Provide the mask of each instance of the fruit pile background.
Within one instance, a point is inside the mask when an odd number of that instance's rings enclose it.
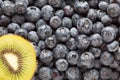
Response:
[[[38,62],[37,67],[37,69],[34,76],[32,80],[120,80],[120,35],[120,27],[119,29],[120,23],[120,0],[0,0],[0,36],[10,33],[19,35],[30,41],[34,46],[36,51],[36,57]]]

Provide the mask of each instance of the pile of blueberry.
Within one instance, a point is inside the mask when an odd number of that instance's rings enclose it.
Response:
[[[37,70],[34,76],[33,75],[33,80],[120,80],[120,35],[120,0],[0,0],[0,36],[10,33],[15,34],[22,36],[32,42],[35,47],[36,51],[36,55],[38,63]]]

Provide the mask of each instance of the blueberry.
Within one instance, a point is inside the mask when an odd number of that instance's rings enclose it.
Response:
[[[34,46],[36,53],[36,57],[39,57],[40,53],[40,48],[36,45],[34,45]]]
[[[98,2],[100,1],[96,0],[88,0],[89,6],[93,8],[96,8],[98,6]]]
[[[119,61],[120,61],[120,46],[116,52],[114,52],[115,56],[115,59]]]
[[[74,8],[79,14],[83,13],[82,14],[87,12],[89,9],[89,5],[87,1],[76,1],[74,4]]]
[[[44,39],[52,35],[52,30],[50,26],[48,25],[42,25],[37,29],[37,33],[40,39]]]
[[[15,5],[15,9],[16,13],[21,14],[25,13],[27,10],[27,5],[21,1],[22,2],[18,1],[20,2],[16,2]]]
[[[110,68],[102,67],[100,70],[100,78],[105,80],[110,79],[111,79],[112,74],[112,70]]]
[[[109,15],[105,15],[101,17],[101,21],[106,25],[110,25],[112,23],[112,19]]]
[[[66,43],[66,47],[67,46],[69,50],[75,50],[76,48],[76,43],[75,45],[76,42],[74,38],[70,38]]]
[[[53,28],[57,28],[61,26],[62,21],[61,20],[58,16],[54,16],[50,19],[50,23],[49,21],[51,27]]]
[[[48,80],[52,79],[52,70],[48,67],[41,67],[39,70],[39,78],[42,80]]]
[[[62,21],[62,26],[64,27],[71,28],[72,26],[72,20],[68,17],[64,17]]]
[[[98,19],[101,19],[105,14],[106,16],[106,12],[105,12],[101,10],[97,10],[97,15]]]
[[[55,35],[53,35],[51,36],[46,38],[45,42],[48,48],[52,48],[56,46],[57,42]]]
[[[41,40],[38,42],[38,47],[42,50],[46,48],[46,46],[45,41]]]
[[[46,25],[47,24],[43,19],[39,19],[35,24],[36,29],[37,29],[42,25]]]
[[[67,63],[66,59],[58,59],[55,64],[57,69],[60,71],[66,71],[68,67],[68,61]]]
[[[95,47],[100,47],[101,46],[103,42],[102,37],[101,35],[96,33],[96,34],[91,35],[90,38],[90,44]]]
[[[21,2],[28,6],[30,2],[30,0],[14,0],[15,3],[18,3],[16,2],[21,3]]]
[[[100,62],[104,65],[111,65],[109,64],[113,63],[114,57],[111,55],[112,54],[106,51],[102,53],[100,58]]]
[[[64,27],[60,27],[56,29],[58,30],[55,31],[55,35],[58,40],[64,42],[62,41],[67,41],[68,40],[70,36],[70,32],[68,28]]]
[[[40,8],[41,8],[45,5],[47,4],[47,0],[36,0],[34,4],[36,6]]]
[[[67,78],[67,79],[72,80],[80,80],[81,78],[81,74],[79,68],[75,67],[72,67],[68,68],[68,69],[65,74]]]
[[[90,46],[89,51],[94,54],[95,58],[101,57],[100,56],[102,52],[100,48],[91,47]]]
[[[41,12],[40,9],[35,6],[30,6],[27,8],[27,12],[25,13],[25,17],[27,21],[34,22],[38,20],[39,20],[40,16],[41,16]]]
[[[55,13],[55,16],[57,16],[61,18],[62,19],[64,15],[64,12],[61,8],[59,11],[58,9]]]
[[[97,17],[97,10],[93,9],[89,9],[87,16],[87,17],[93,21],[96,21]]]
[[[106,11],[107,11],[107,9],[109,5],[109,3],[105,1],[100,1],[98,5],[101,10]]]
[[[112,17],[117,17],[120,13],[120,6],[119,5],[115,3],[111,3],[108,7],[107,9],[107,13]]]
[[[82,53],[78,61],[77,65],[80,67],[84,67],[90,69],[88,68],[93,68],[94,66],[95,59],[94,55],[90,52],[85,52],[83,53]]]
[[[77,22],[77,27],[80,33],[89,34],[91,33],[93,24],[91,20],[87,18],[81,18],[83,19],[79,19]]]
[[[27,32],[25,29],[19,28],[21,29],[18,29],[13,33],[19,35],[23,37],[27,38],[28,33]]]
[[[104,24],[101,22],[95,22],[93,25],[92,32],[95,33],[101,33],[102,29],[104,28]]]
[[[41,10],[42,18],[46,21],[50,20],[50,19],[54,14],[53,13],[54,9],[49,5],[44,5],[46,6],[43,6]]]
[[[63,10],[64,10],[65,15],[67,16],[71,16],[73,13],[74,12],[73,7],[69,6],[71,5],[66,5]]]
[[[38,42],[39,40],[39,38],[36,32],[34,31],[30,31],[28,34],[28,40],[29,40],[33,42]]]
[[[70,33],[72,37],[76,37],[78,34],[79,33],[76,27],[72,27],[70,30]]]
[[[99,69],[102,65],[99,59],[96,59],[94,63],[94,68]]]
[[[0,25],[4,26],[8,26],[8,25],[10,22],[10,17],[9,17],[5,15],[1,15],[0,18]]]
[[[24,23],[25,21],[25,17],[22,15],[17,15],[17,14],[13,16],[12,17],[11,21],[14,23],[20,24],[20,25]]]
[[[42,50],[39,57],[42,62],[46,64],[52,63],[51,62],[53,59],[53,53],[49,50]]]
[[[3,13],[9,16],[12,16],[15,12],[15,4],[11,1],[3,1],[1,5],[1,10],[2,8]]]
[[[4,27],[0,26],[0,36],[7,34],[8,34],[8,29]]]
[[[11,23],[7,26],[8,32],[12,32],[13,33],[18,29],[20,29],[20,26],[16,23]]]
[[[87,49],[85,48],[89,47],[90,41],[88,36],[86,35],[78,35],[75,40],[76,40],[76,46],[81,49]]]
[[[110,65],[111,68],[116,69],[119,67],[119,61],[118,61],[114,59],[113,63]],[[118,71],[119,71],[119,70],[118,69]]]
[[[52,7],[60,8],[62,6],[63,2],[63,0],[48,0],[49,5],[54,6]]]
[[[62,44],[57,44],[55,48],[53,49],[54,57],[57,58],[61,58],[65,57],[68,52],[68,50],[66,46]]]
[[[107,48],[109,52],[114,52],[118,50],[119,46],[119,42],[118,41],[114,41],[112,42],[108,44],[107,43]]]
[[[29,33],[29,31],[33,31],[35,29],[35,25],[33,23],[29,22],[26,22],[22,24],[21,27],[22,28],[28,31]]]
[[[80,19],[80,15],[75,13],[72,15],[72,23],[75,27],[77,25],[77,21]]]
[[[103,30],[101,31],[101,35],[103,39],[105,42],[109,42],[113,41],[116,37],[117,36],[115,28],[111,27],[107,27],[103,28]]]
[[[84,73],[84,80],[98,80],[99,78],[99,73],[96,69],[92,69]]]
[[[76,65],[79,57],[78,53],[75,51],[70,51],[66,56],[66,58],[69,64],[74,65]]]

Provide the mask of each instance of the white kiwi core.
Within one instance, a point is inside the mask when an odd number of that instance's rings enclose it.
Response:
[[[12,53],[6,53],[3,55],[5,59],[6,60],[8,65],[15,71],[17,71],[19,67],[18,58],[18,56]]]

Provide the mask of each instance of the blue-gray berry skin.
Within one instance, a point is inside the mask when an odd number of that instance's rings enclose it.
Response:
[[[27,21],[34,22],[38,20],[39,20],[39,19],[41,16],[41,12],[39,8],[35,6],[30,6],[27,8],[27,12],[25,13],[25,17]]]
[[[105,42],[109,42],[113,41],[116,37],[117,36],[115,28],[111,27],[107,27],[103,28],[103,30],[101,31],[101,35],[103,39]]]
[[[15,9],[16,13],[21,14],[25,13],[27,10],[27,5],[21,1],[20,3],[20,1],[18,2],[16,1],[15,5]]]
[[[66,47],[67,46],[69,50],[75,50],[77,48],[75,43],[76,43],[75,39],[71,37],[66,43]]]
[[[15,12],[15,4],[11,1],[3,1],[1,5],[1,10],[2,8],[3,13],[9,16],[12,16]]]
[[[74,12],[73,6],[72,8],[70,5],[66,5],[63,10],[64,10],[65,15],[67,16],[71,16]]]
[[[82,14],[86,13],[89,9],[89,5],[87,1],[76,1],[74,4],[74,8],[76,11],[77,12],[80,14]]]
[[[46,44],[45,41],[41,40],[39,41],[37,46],[42,50],[46,48]]]
[[[7,34],[8,34],[8,29],[4,27],[0,26],[0,36]]]
[[[96,33],[96,34],[91,35],[90,38],[90,44],[95,47],[100,47],[101,46],[103,42],[102,37],[101,35]]]
[[[77,65],[79,67],[84,67],[89,69],[94,67],[95,58],[93,54],[90,52],[84,52],[84,54],[83,52],[79,58]]]
[[[48,80],[52,79],[52,70],[48,67],[42,67],[39,69],[39,73],[37,74],[39,74],[39,78],[42,80]]]
[[[21,4],[21,2],[27,5],[28,6],[30,2],[30,0],[14,0],[15,3],[20,2]]]
[[[84,80],[98,80],[99,78],[99,74],[98,70],[94,69],[92,69],[84,73]]]
[[[68,28],[64,27],[60,27],[56,29],[58,30],[55,31],[55,35],[57,39],[58,40],[62,42],[67,41],[70,37],[70,32]]]
[[[51,36],[46,38],[45,42],[48,48],[54,48],[56,46],[57,42],[55,35],[53,35]]]
[[[33,23],[29,22],[26,22],[22,24],[21,27],[22,28],[28,31],[29,33],[29,31],[33,31],[35,29],[35,25]]]
[[[44,19],[39,19],[35,24],[35,28],[37,29],[42,25],[46,25],[47,24],[46,21],[42,20]]]
[[[93,21],[96,21],[97,17],[97,10],[95,9],[89,9],[87,16],[87,17]]]
[[[67,79],[70,80],[81,80],[81,74],[79,68],[75,67],[69,67],[67,71],[65,73]]]
[[[66,76],[64,76],[64,72],[61,72],[56,69],[53,69],[52,72],[52,80],[64,80],[62,79]]]
[[[112,62],[113,64],[114,57],[111,55],[112,54],[106,51],[102,53],[100,58],[100,62],[104,65],[108,65],[107,66],[111,64]]]
[[[34,45],[34,46],[36,53],[36,57],[39,57],[40,53],[40,48],[36,45]]]
[[[94,63],[94,68],[99,69],[102,65],[99,59],[96,59]]]
[[[99,1],[97,0],[88,0],[89,6],[93,8],[96,8],[98,5]]]
[[[74,51],[70,51],[66,56],[66,58],[69,64],[74,65],[76,65],[79,58],[79,56],[78,52]]]
[[[112,19],[109,15],[105,15],[101,17],[101,21],[106,25],[110,25],[112,23]]]
[[[47,0],[36,0],[34,3],[34,5],[40,8],[41,8],[45,5],[47,4]]]
[[[113,63],[110,65],[111,68],[116,69],[119,67],[119,61],[118,61],[114,59]],[[118,69],[118,71],[119,71],[119,70]]]
[[[64,17],[62,21],[62,26],[64,27],[71,28],[72,26],[72,20],[68,17]]]
[[[119,80],[119,75],[120,73],[117,71],[112,71],[111,80]]]
[[[89,18],[82,18],[78,20],[77,23],[77,29],[78,29],[80,33],[86,34],[90,34],[92,30],[93,23],[92,22]]]
[[[89,50],[92,54],[93,52],[93,54],[95,57],[96,58],[100,57],[100,56],[102,52],[102,50],[100,48],[90,47]]]
[[[79,33],[77,28],[76,27],[72,27],[70,30],[70,34],[72,37],[76,37],[78,34]]]
[[[63,4],[63,0],[48,0],[49,5],[50,5],[56,8],[60,8],[62,5]]]
[[[27,38],[28,33],[27,32],[25,29],[19,28],[21,29],[18,29],[13,33],[19,35],[23,37]]]
[[[30,31],[28,34],[28,40],[29,40],[33,42],[38,42],[39,40],[39,38],[36,32],[34,31]]]
[[[66,59],[59,59],[55,62],[56,68],[60,71],[66,71],[68,67],[68,61],[67,63]]]
[[[68,50],[66,46],[67,45],[61,44],[57,44],[55,48],[53,49],[54,57],[58,59],[58,58],[62,58],[65,57],[68,52]]]
[[[100,70],[100,78],[104,80],[111,79],[112,74],[112,70],[110,68],[102,67]]]
[[[57,16],[61,18],[62,19],[64,15],[64,12],[61,8],[59,11],[58,9],[55,13],[55,16]]]
[[[114,52],[118,50],[119,46],[119,42],[118,41],[114,41],[106,45],[107,46],[107,50],[110,52]]]
[[[114,54],[115,54],[115,58],[116,60],[120,61],[120,46],[118,49]]]
[[[72,18],[72,23],[75,27],[77,25],[77,21],[80,19],[80,15],[75,13],[73,14],[71,20]]]
[[[8,32],[14,33],[18,28],[19,30],[20,26],[16,23],[11,23],[7,26]]]
[[[111,3],[108,7],[107,9],[107,13],[112,17],[115,17],[119,16],[120,12],[120,6],[119,5],[115,3]]]
[[[101,22],[97,22],[93,24],[92,32],[95,33],[101,33],[102,29],[104,28],[104,24]]]
[[[5,15],[1,15],[0,18],[0,25],[3,26],[8,26],[8,25],[10,22],[10,17],[9,17]]]
[[[37,29],[37,33],[40,39],[44,39],[52,35],[52,28],[48,25],[42,25]]]
[[[100,1],[98,5],[101,10],[106,11],[107,11],[107,9],[109,5],[109,3],[105,1]]]
[[[97,15],[98,19],[101,19],[105,14],[106,16],[106,12],[105,12],[101,10],[97,10]]]
[[[89,37],[88,36],[83,34],[84,35],[79,35],[75,38],[76,42],[76,46],[80,49],[85,49],[89,47],[90,43]]]
[[[12,17],[11,21],[14,23],[20,24],[20,25],[24,23],[25,21],[25,17],[22,15],[17,15],[17,14],[13,16]]]
[[[53,10],[54,11],[53,7],[49,5],[44,5],[46,6],[43,6],[41,10],[41,14],[42,18],[46,21],[50,20],[51,17],[54,16]]]
[[[51,62],[53,59],[53,53],[49,50],[42,50],[39,57],[42,62],[46,64],[52,63]]]
[[[60,27],[62,22],[60,17],[56,16],[54,16],[50,19],[49,23],[52,28],[56,28]]]

